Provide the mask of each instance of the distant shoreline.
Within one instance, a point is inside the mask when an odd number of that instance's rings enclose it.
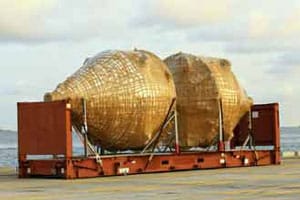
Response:
[[[6,129],[0,129],[0,133],[17,133],[17,131]]]
[[[3,129],[0,128],[0,134],[1,132],[10,133],[17,133],[17,130]],[[300,126],[282,126],[279,128],[300,128]]]

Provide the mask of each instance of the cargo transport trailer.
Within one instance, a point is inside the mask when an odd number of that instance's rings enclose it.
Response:
[[[234,137],[229,141],[224,141],[222,134],[222,128],[219,131],[219,136],[214,144],[209,148],[204,149],[200,148],[184,149],[178,145],[180,140],[177,133],[177,115],[174,100],[169,110],[167,117],[156,135],[142,151],[130,151],[133,153],[115,153],[113,154],[91,144],[88,139],[88,131],[85,130],[85,121],[83,127],[80,131],[72,126],[72,120],[71,104],[64,100],[61,101],[45,102],[30,102],[18,103],[18,153],[19,169],[18,173],[20,178],[38,177],[52,177],[68,179],[136,174],[185,170],[225,168],[234,167],[244,167],[280,164],[280,140],[279,117],[279,106],[277,103],[256,105],[252,106],[251,111],[242,118],[234,131]],[[85,151],[83,156],[74,156],[72,152],[72,132],[76,132],[81,139]],[[172,139],[169,146],[160,146],[161,133],[168,124],[174,125]],[[84,99],[83,102],[83,120],[87,112],[84,108]],[[220,128],[222,125],[222,114],[220,111]]]

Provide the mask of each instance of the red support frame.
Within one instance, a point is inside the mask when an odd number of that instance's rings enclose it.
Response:
[[[26,157],[31,156],[43,156],[48,155],[55,157],[59,156],[64,157],[65,161],[66,161],[72,158],[72,142],[71,119],[71,114],[70,105],[63,101],[57,101],[51,102],[18,103],[18,147],[19,169],[19,176],[21,177],[25,176],[29,159]],[[39,171],[40,174],[47,174],[48,166],[43,163],[35,162],[37,166],[27,171]],[[45,163],[51,163],[48,159]],[[65,173],[69,173],[67,169]]]
[[[128,174],[134,174],[199,169],[252,166],[276,164],[280,163],[279,123],[278,112],[278,104],[259,105],[252,108],[252,112],[258,111],[260,115],[253,120],[256,137],[265,138],[257,142],[275,146],[273,150],[237,150],[209,152],[192,152],[144,154],[129,154],[109,155],[101,156],[102,165],[99,164],[94,157],[72,157],[72,150],[71,112],[69,103],[63,101],[58,101],[54,102],[18,103],[18,134],[19,156],[19,178],[42,176],[58,177],[67,179],[117,175]],[[235,139],[233,139],[233,145],[239,145],[240,141],[244,136],[242,131],[245,125],[245,119],[243,119],[236,130]],[[52,155],[53,157],[49,159],[30,159],[28,155]]]
[[[252,106],[251,110],[252,124],[252,135],[256,146],[274,146],[275,157],[275,161],[278,165],[281,159],[280,156],[280,134],[279,111],[279,103],[272,103],[270,104],[261,104]],[[248,133],[249,113],[246,113],[237,126],[234,131],[234,137],[231,141],[231,147],[239,146],[243,146],[242,145],[246,138]]]

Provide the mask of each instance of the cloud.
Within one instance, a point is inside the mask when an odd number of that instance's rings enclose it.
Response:
[[[0,90],[0,95],[3,96],[14,96],[20,93],[19,92],[19,91],[14,88],[9,88],[11,87],[6,88],[2,86],[2,88]]]
[[[48,13],[52,8],[55,1],[51,0],[40,1],[36,0],[30,0],[26,1],[18,0],[4,0],[0,2],[0,32],[0,36],[1,40],[11,39],[18,38],[20,39],[25,38],[32,39],[35,37],[41,37],[43,27],[41,23],[40,23],[44,15]]]
[[[36,89],[37,91],[40,87],[38,83],[23,79],[25,80],[18,79],[20,80],[14,81],[10,81],[12,82],[8,84],[7,82],[3,84],[2,85],[0,89],[0,95],[3,97],[8,96],[12,97],[13,95],[14,97],[19,96],[19,97],[24,96],[32,95],[36,94]]]
[[[186,1],[180,0],[155,0],[151,1],[145,2],[139,4],[138,10],[139,10],[135,16],[135,20],[134,24],[144,27],[150,27],[155,26],[166,27],[164,26],[176,28],[181,27],[188,27],[197,26],[203,24],[213,23],[217,23],[228,20],[230,13],[229,14],[230,0],[224,0],[220,1],[216,0],[207,0],[203,1],[193,0]]]
[[[232,41],[227,43],[225,47],[225,50],[236,54],[261,54],[280,53],[298,51],[300,50],[300,45],[299,41],[289,40],[283,40],[279,38],[275,39],[271,39],[261,40],[253,40],[247,39],[240,41]]]
[[[130,49],[136,47],[150,50],[162,57],[181,51],[201,55],[224,57],[229,59],[233,65],[232,69],[249,93],[257,103],[264,103],[274,101],[280,101],[284,110],[283,123],[287,125],[298,123],[294,107],[299,101],[300,86],[297,75],[300,73],[298,53],[300,49],[300,42],[298,38],[300,34],[300,4],[298,0],[289,0],[288,3],[277,0],[227,0],[223,1],[215,0],[153,0],[149,1],[143,0],[138,1],[128,0],[63,0],[0,0],[0,52],[3,72],[0,81],[1,109],[6,109],[4,116],[6,121],[0,117],[0,124],[8,123],[7,114],[15,119],[15,102],[23,100],[40,100],[45,92],[52,89],[61,81],[78,69],[84,59],[106,49]],[[17,123],[13,122],[12,127]]]
[[[297,39],[300,32],[300,27],[298,21],[300,20],[299,9],[293,1],[286,7],[291,9],[283,9],[281,3],[271,1],[272,6],[269,6],[270,1],[263,2],[255,0],[251,1],[221,0],[206,0],[202,1],[194,0],[185,1],[181,0],[163,0],[141,1],[126,0],[122,1],[110,0],[88,0],[84,1],[78,0],[66,0],[62,1],[56,0],[30,0],[26,1],[20,0],[2,0],[0,3],[0,41],[5,42],[23,42],[38,43],[56,41],[83,41],[95,38],[110,39],[123,37],[127,36],[132,38],[136,35],[142,32],[149,31],[155,34],[161,34],[164,32],[184,33],[189,41],[194,41],[205,42],[209,41],[216,42],[227,42],[227,50],[246,52],[248,48],[242,47],[238,47],[234,42],[244,45],[253,41],[260,41],[275,38]],[[250,48],[255,48],[253,44]],[[279,13],[277,9],[281,9]]]
[[[290,53],[285,53],[277,57],[273,58],[273,60],[271,60],[272,67],[268,70],[269,73],[280,76],[282,78],[284,77],[289,79],[294,76],[297,76],[297,80],[298,79],[298,75],[300,72],[300,60],[299,53],[295,52],[288,52]]]
[[[37,42],[35,43],[54,41],[64,41],[68,40],[73,41],[81,41],[90,39],[95,37],[110,38],[118,36],[125,28],[127,17],[122,17],[130,15],[131,0],[125,1],[121,3],[114,0],[101,0],[97,1],[89,0],[85,1],[77,0],[67,0],[63,1],[53,0],[45,0],[41,1],[37,0],[31,0],[27,1],[19,0],[3,0],[0,4],[0,41],[5,42]]]
[[[300,26],[298,22],[300,21],[300,5],[298,1],[290,1],[288,5],[278,1],[239,1],[231,0],[227,1],[210,2],[206,5],[206,1],[192,1],[187,2],[179,1],[165,1],[150,3],[140,16],[139,24],[143,27],[150,27],[157,28],[157,32],[176,32],[185,33],[187,41],[193,43],[219,42],[223,47],[224,51],[236,54],[257,54],[261,53],[265,54],[300,50],[300,43],[298,38],[300,34]],[[217,13],[214,18],[210,18],[210,15],[205,14],[201,9],[209,10],[208,13]]]

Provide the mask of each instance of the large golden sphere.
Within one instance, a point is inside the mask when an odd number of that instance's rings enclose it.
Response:
[[[193,147],[197,146],[206,147],[213,144],[215,140],[218,141],[219,129],[219,104],[222,105],[224,135],[224,140],[230,140],[233,135],[233,130],[243,115],[249,110],[252,103],[252,99],[248,97],[244,89],[242,89],[231,69],[229,61],[224,59],[200,57],[189,54],[179,53],[165,58],[165,62],[168,66],[173,76],[176,88],[179,133],[180,145],[182,146]]]
[[[112,150],[139,149],[143,148],[152,138],[163,122],[172,101],[175,96],[175,90],[172,76],[167,67],[159,58],[150,52],[138,50],[132,51],[106,51],[86,60],[81,68],[63,82],[52,92],[45,95],[45,100],[49,101],[67,99],[71,100],[72,108],[73,124],[79,128],[82,124],[82,108],[81,99],[85,98],[87,106],[87,113],[88,135],[93,144],[98,145],[105,149]]]

